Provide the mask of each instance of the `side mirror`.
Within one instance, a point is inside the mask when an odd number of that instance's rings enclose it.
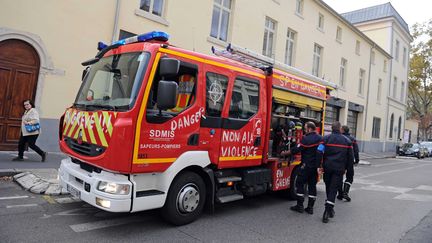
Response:
[[[180,65],[180,61],[176,59],[172,58],[161,58],[160,60],[159,71],[159,75],[162,77],[167,78],[176,76],[178,74]]]
[[[157,100],[157,108],[160,110],[165,110],[175,108],[177,103],[177,99],[178,87],[177,83],[173,81],[169,81],[161,80],[158,85]]]
[[[88,66],[83,70],[82,75],[82,82],[89,71],[90,67]]]

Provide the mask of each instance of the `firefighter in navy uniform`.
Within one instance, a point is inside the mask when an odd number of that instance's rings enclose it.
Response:
[[[319,146],[322,141],[322,137],[316,133],[316,125],[312,122],[307,122],[305,125],[306,134],[302,138],[300,143],[295,147],[288,151],[284,151],[283,154],[287,155],[291,154],[295,154],[301,152],[301,163],[299,169],[298,176],[296,182],[297,192],[296,190],[297,200],[297,205],[291,207],[291,210],[301,213],[305,211],[309,213],[309,214],[313,214],[313,207],[316,200],[317,191],[316,187],[318,174],[317,170],[320,165],[322,157],[322,154],[317,151],[317,147]],[[308,186],[308,205],[306,209],[304,209],[304,187],[306,183]]]
[[[353,146],[354,158],[354,164],[350,163],[347,164],[346,173],[346,179],[342,186],[339,189],[337,198],[340,200],[344,199],[349,202],[351,199],[348,194],[351,186],[353,182],[354,172],[354,165],[357,165],[359,162],[359,152],[358,145],[356,140],[349,132],[349,127],[345,125],[341,127],[341,133],[345,136],[351,140]]]
[[[350,139],[340,133],[341,125],[339,121],[332,124],[332,134],[324,136],[323,143],[318,146],[318,151],[323,152],[323,158],[324,180],[326,187],[326,191],[327,199],[325,205],[325,209],[322,220],[326,224],[329,220],[329,218],[333,218],[335,213],[333,208],[335,203],[336,196],[338,189],[341,185],[343,180],[343,175],[346,169],[348,163],[353,163],[353,154],[352,143]]]

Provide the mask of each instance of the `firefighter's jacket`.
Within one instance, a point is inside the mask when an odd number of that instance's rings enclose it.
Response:
[[[323,166],[324,170],[335,171],[335,172],[344,173],[349,163],[354,163],[353,148],[351,140],[339,132],[334,131],[329,135],[324,136],[323,143],[317,149],[323,153]]]
[[[356,137],[354,137],[348,133],[343,133],[343,135],[344,135],[350,139],[352,143],[353,147],[354,157],[354,161],[356,164],[359,163],[360,159],[359,158],[359,150],[357,142],[355,138]]]
[[[317,151],[317,147],[322,143],[322,136],[321,136],[315,132],[311,132],[303,136],[301,142],[295,147],[291,150],[291,153],[294,154],[301,152],[301,163],[306,165],[307,167],[312,168],[318,168],[320,165],[322,158],[322,154]]]

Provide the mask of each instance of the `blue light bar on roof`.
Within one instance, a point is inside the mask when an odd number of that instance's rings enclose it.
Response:
[[[169,38],[169,36],[167,33],[159,31],[154,31],[150,32],[139,35],[124,39],[118,41],[111,44],[113,45],[117,44],[122,45],[139,42],[144,42],[154,40],[166,42]],[[102,42],[98,42],[98,49],[99,51],[107,47],[109,46],[107,45]]]
[[[164,42],[168,41],[169,37],[169,36],[167,33],[158,31],[154,31],[139,35],[124,39],[118,41],[112,44],[117,44],[117,43],[122,45],[131,43],[140,42],[144,42],[154,40],[162,41]]]

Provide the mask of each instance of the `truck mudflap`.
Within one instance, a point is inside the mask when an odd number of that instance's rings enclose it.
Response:
[[[81,169],[79,164],[73,163],[71,159],[62,159],[59,171],[60,185],[68,191],[71,195],[84,201],[91,205],[106,211],[113,212],[130,212],[131,210],[133,187],[131,182],[129,180],[128,176],[120,174],[116,174],[105,171],[95,172],[89,172],[83,169]],[[98,190],[99,182],[104,182],[115,183],[129,186],[128,192],[123,195],[111,194]]]

